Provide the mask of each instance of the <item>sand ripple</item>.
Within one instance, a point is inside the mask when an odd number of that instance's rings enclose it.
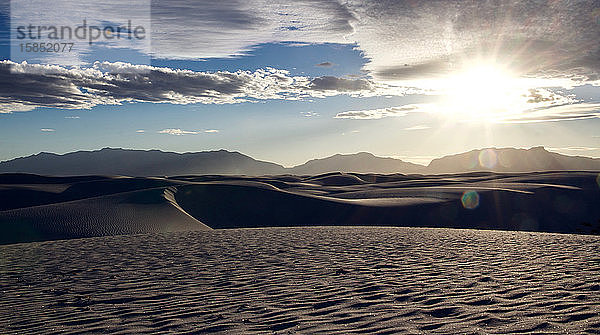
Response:
[[[94,332],[123,333],[201,333],[206,332],[255,333],[340,333],[344,334],[433,333],[507,334],[511,333],[600,333],[600,238],[591,236],[439,229],[330,227],[326,228],[253,229],[117,236],[0,246],[0,334],[36,333],[40,334]]]

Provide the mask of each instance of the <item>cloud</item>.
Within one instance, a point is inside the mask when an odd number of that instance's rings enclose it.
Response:
[[[304,111],[306,112],[301,112],[301,116],[302,115],[305,117],[316,117],[320,116],[320,114],[316,112],[312,111]]]
[[[227,0],[214,2],[210,1],[173,0],[168,2],[162,1],[152,1],[153,52],[157,57],[176,58],[222,58],[242,55],[250,51],[259,44],[283,41],[292,41],[300,43],[317,43],[332,42],[347,43],[346,37],[353,32],[352,22],[356,20],[350,8],[332,0],[308,0],[291,2],[286,0]]]
[[[499,123],[525,123],[548,122],[600,118],[600,104],[594,103],[575,103],[571,104],[568,104],[532,109],[523,112],[518,115],[498,120]]]
[[[136,133],[145,133],[145,130],[141,129],[137,130],[136,129]]]
[[[429,110],[429,104],[411,104],[407,105],[392,107],[368,110],[348,111],[339,113],[333,118],[342,119],[353,119],[360,120],[379,119],[389,117],[396,117],[405,116],[409,113],[414,112],[421,112]]]
[[[164,129],[157,132],[161,134],[166,134],[179,136],[186,135],[195,135],[200,133],[197,131],[190,131],[182,130],[178,128],[174,129],[172,128],[168,128],[170,129]]]
[[[537,93],[549,98],[542,98],[543,102],[531,102],[532,108],[516,113],[499,113],[490,115],[485,121],[496,123],[529,123],[562,121],[600,118],[600,103],[579,103],[575,100],[564,99],[564,97],[559,95],[555,96],[545,91],[541,93]],[[429,103],[427,104],[414,104],[376,109],[340,112],[333,118],[342,119],[369,120],[386,118],[387,117],[403,117],[415,112],[424,112],[434,117],[439,116],[451,117],[454,121],[463,122],[470,121],[468,114],[462,114],[448,113],[446,104]],[[418,125],[404,129],[406,130],[420,130],[429,129],[430,127],[426,125]],[[555,104],[560,101],[562,104]],[[524,96],[525,99],[530,96]]]
[[[209,129],[204,131],[206,133],[219,133],[220,131],[216,129]]]
[[[524,1],[510,0],[488,1],[469,1],[359,0],[311,0],[290,2],[282,0],[229,0],[216,2],[176,0],[167,2],[154,1],[152,5],[153,53],[158,57],[187,58],[231,57],[249,52],[258,44],[286,41],[302,43],[355,43],[369,61],[365,68],[381,80],[402,80],[416,77],[423,78],[454,70],[478,57],[496,60],[509,65],[520,72],[548,76],[576,76],[587,81],[597,79],[600,68],[600,51],[597,40],[600,30],[597,1],[590,0],[572,1]]]
[[[322,91],[352,92],[363,91],[369,91],[373,90],[373,86],[368,80],[364,79],[348,79],[329,76],[313,78],[309,86],[311,90]]]
[[[416,125],[409,127],[403,129],[406,130],[424,130],[429,129],[432,127],[425,125]]]
[[[505,65],[518,74],[548,77],[564,77],[579,80],[597,80],[600,69],[600,51],[597,38],[600,34],[600,23],[593,11],[599,7],[597,1],[521,1],[511,0],[489,1],[429,1],[416,3],[410,0],[386,0],[374,1],[350,0],[347,5],[358,19],[353,25],[355,32],[352,36],[369,61],[365,68],[380,80],[394,80],[423,79],[450,73],[479,59],[489,60]]]
[[[338,94],[363,95],[391,94],[381,86],[391,84],[414,87],[413,93],[429,89],[427,79],[452,73],[480,59],[494,61],[519,75],[546,78],[567,78],[575,83],[592,82],[600,84],[600,26],[597,1],[562,1],[542,2],[509,0],[489,1],[429,1],[416,3],[412,0],[347,0],[342,2],[331,0],[308,0],[291,2],[282,0],[226,0],[217,2],[174,0],[152,1],[152,56],[158,58],[184,59],[225,58],[246,54],[263,43],[293,42],[302,45],[318,43],[334,43],[355,44],[367,61],[363,70],[372,77],[351,79],[325,76],[316,78],[292,76],[285,70],[261,69],[254,71],[219,72],[209,73],[151,67],[136,67],[122,63],[96,63],[91,68],[73,69],[16,64],[5,61],[0,64],[0,85],[5,88],[0,94],[0,113],[32,110],[37,107],[52,107],[70,109],[86,109],[97,105],[118,104],[129,101],[182,104],[196,103],[217,104],[273,99],[297,100],[306,97],[324,97]],[[119,4],[116,0],[110,0],[103,3],[101,8],[112,8]],[[406,88],[398,87],[397,95],[412,93]],[[8,73],[11,65],[18,73]],[[316,65],[327,66],[330,61]]]
[[[55,129],[49,128],[44,128],[40,129],[42,132],[55,132]]]
[[[65,116],[65,119],[80,119],[80,116]]]
[[[569,98],[559,94],[553,92],[548,90],[532,88],[528,90],[529,94],[526,95],[528,105],[529,104],[545,104],[549,105],[556,104],[563,104],[569,101]]]
[[[334,63],[327,61],[328,62],[324,62],[314,65],[317,67],[331,67],[335,65]]]
[[[269,68],[252,71],[237,71],[199,72],[124,63],[96,62],[91,68],[69,68],[57,66],[16,63],[9,61],[0,61],[0,85],[4,88],[0,93],[0,112],[26,111],[39,107],[51,107],[67,109],[88,109],[97,105],[120,104],[124,102],[141,102],[183,104],[201,103],[206,104],[224,104],[273,99],[294,100],[310,97],[323,97],[341,94],[360,95],[375,94],[375,87],[366,79],[347,79],[332,77],[320,77],[311,79],[303,76],[291,76],[288,71]]]
[[[352,0],[307,0],[290,2],[286,0],[243,0],[204,1],[172,0],[168,1],[152,1],[151,23],[152,27],[152,56],[156,58],[187,59],[224,58],[244,55],[263,43],[294,42],[299,44],[330,43],[356,44],[368,62],[364,69],[374,75],[376,80],[404,80],[414,78],[426,78],[452,71],[479,58],[490,59],[506,65],[519,73],[549,77],[562,77],[592,81],[600,79],[600,49],[598,45],[600,26],[597,0],[567,1],[520,1],[516,0],[476,1]],[[118,22],[136,13],[109,11],[114,17],[106,17],[107,21]],[[100,10],[120,8],[121,2],[110,0],[99,3]],[[65,13],[54,13],[59,20]]]

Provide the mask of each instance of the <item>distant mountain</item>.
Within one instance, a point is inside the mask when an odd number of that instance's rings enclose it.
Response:
[[[600,159],[576,156],[568,156],[550,152],[542,147],[535,147],[530,149],[500,148],[492,148],[477,150],[459,154],[447,156],[433,160],[426,169],[427,173],[435,174],[444,173],[456,173],[478,171],[511,172],[558,171],[565,170],[595,171],[600,169]]]
[[[42,153],[26,157],[0,162],[0,173],[14,172],[61,176],[74,175],[116,175],[139,176],[162,176],[211,174],[228,175],[272,175],[281,174],[314,175],[337,171],[346,172],[387,174],[398,173],[408,174],[413,173],[430,174],[472,172],[476,171],[517,172],[577,170],[600,171],[600,159],[569,156],[549,152],[542,147],[536,147],[531,149],[497,148],[482,149],[435,159],[426,167],[397,159],[378,157],[366,152],[342,155],[338,154],[325,158],[312,160],[292,168],[285,168],[278,164],[256,160],[240,153],[223,150],[188,153],[163,152],[158,150],[134,150],[106,148],[95,151],[80,151],[61,155],[50,153]]]
[[[406,162],[398,159],[378,157],[366,152],[344,155],[338,154],[326,158],[310,160],[304,164],[291,168],[289,172],[299,175],[314,175],[323,173],[341,171],[345,172],[389,174],[396,173],[424,173],[425,166]]]
[[[149,176],[200,174],[218,174],[222,175],[245,174],[250,175],[281,174],[285,172],[284,167],[280,165],[256,160],[238,152],[231,152],[224,150],[189,153],[182,153],[164,152],[157,150],[148,151],[105,148],[97,151],[81,151],[60,155],[49,153],[43,153],[0,163],[0,172],[18,172],[60,176],[73,175],[90,175],[94,174],[108,175]]]

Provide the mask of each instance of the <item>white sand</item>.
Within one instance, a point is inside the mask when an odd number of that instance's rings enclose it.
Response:
[[[93,332],[122,333],[180,333],[225,332],[237,334],[298,332],[308,334],[328,333],[489,334],[537,333],[542,334],[590,334],[600,332],[600,237],[578,235],[438,229],[392,228],[268,228],[118,236],[0,246],[0,334],[35,334]]]

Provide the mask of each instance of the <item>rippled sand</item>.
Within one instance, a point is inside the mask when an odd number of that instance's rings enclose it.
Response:
[[[257,333],[397,333],[500,333],[567,333],[580,334],[600,332],[600,237],[578,235],[439,229],[330,227],[326,228],[273,228],[188,232],[104,237],[0,246],[0,334],[106,332],[111,333],[204,332]]]

